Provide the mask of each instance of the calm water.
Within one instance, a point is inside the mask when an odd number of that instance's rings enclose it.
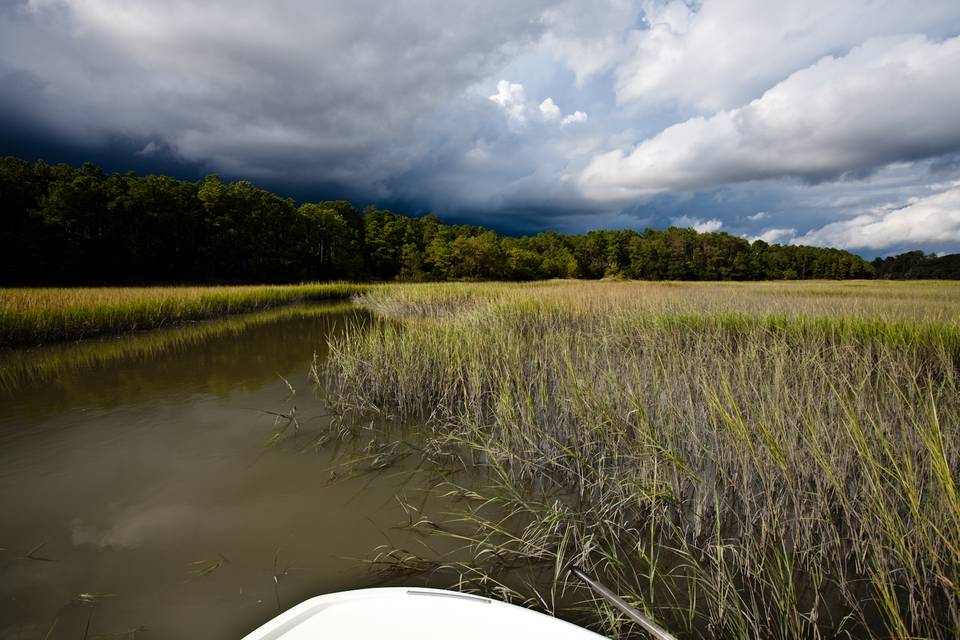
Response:
[[[356,311],[314,308],[290,309],[125,338],[6,354],[0,360],[0,592],[0,638],[237,638],[294,603],[319,593],[374,585],[377,580],[362,561],[380,543],[419,545],[392,526],[406,519],[396,497],[426,482],[411,457],[381,473],[350,478],[334,469],[342,457],[309,444],[331,424],[322,398],[317,397],[307,374],[314,355],[323,358],[327,335],[363,321]],[[270,443],[278,429],[273,412],[288,414],[295,405],[300,433]]]

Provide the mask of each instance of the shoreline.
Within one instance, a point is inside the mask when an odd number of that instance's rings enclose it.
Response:
[[[78,342],[89,339],[183,325],[192,322],[267,310],[298,303],[344,300],[372,289],[372,285],[347,283],[303,283],[294,285],[267,285],[147,287],[57,288],[0,289],[0,352],[67,342]]]

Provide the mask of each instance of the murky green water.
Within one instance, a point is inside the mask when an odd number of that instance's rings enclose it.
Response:
[[[288,309],[132,337],[0,355],[0,565],[0,638],[237,638],[284,609],[314,594],[373,585],[377,580],[362,561],[380,543],[419,544],[391,526],[406,519],[395,496],[423,482],[412,457],[382,473],[344,479],[330,472],[340,458],[309,443],[330,424],[322,398],[317,397],[307,375],[314,353],[323,358],[327,336],[361,320],[354,310],[311,308]],[[277,418],[266,411],[288,414],[295,405],[300,431],[272,444]],[[285,379],[297,392],[292,398]]]

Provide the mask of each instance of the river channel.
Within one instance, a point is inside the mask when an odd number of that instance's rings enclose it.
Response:
[[[381,580],[364,561],[378,545],[424,545],[396,525],[408,518],[397,497],[427,488],[415,456],[406,458],[379,474],[342,474],[339,452],[312,444],[336,420],[308,376],[314,357],[323,361],[328,336],[366,321],[357,309],[342,307],[294,307],[136,335],[0,354],[0,529],[0,638],[238,638],[281,611],[314,594],[378,585]]]

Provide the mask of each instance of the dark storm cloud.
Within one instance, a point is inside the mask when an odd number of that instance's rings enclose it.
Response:
[[[159,171],[190,178],[213,171],[305,199],[341,197],[395,207],[409,213],[438,212],[449,220],[478,222],[511,232],[680,224],[784,241],[795,238],[873,247],[857,224],[886,242],[899,219],[920,215],[938,231],[917,241],[938,247],[960,240],[946,217],[954,200],[945,194],[959,177],[960,131],[954,112],[960,97],[960,7],[941,0],[771,2],[767,0],[637,0],[492,0],[478,4],[440,0],[277,0],[273,2],[157,0],[0,0],[0,153],[75,162],[89,158],[114,170]]]
[[[270,3],[240,2],[73,2],[68,0],[5,5],[0,32],[4,85],[3,117],[30,115],[36,125],[63,137],[94,144],[116,134],[168,144],[187,160],[208,162],[217,169],[256,178],[319,179],[376,189],[384,178],[402,171],[428,151],[412,135],[421,120],[428,119],[502,63],[515,47],[539,34],[540,1],[461,4],[442,2],[283,1]]]

